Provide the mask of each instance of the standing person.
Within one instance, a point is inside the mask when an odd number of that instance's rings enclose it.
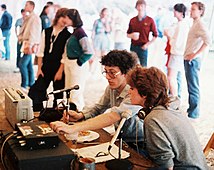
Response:
[[[100,12],[100,18],[95,20],[93,26],[92,30],[92,34],[91,39],[92,37],[93,46],[95,53],[94,57],[90,60],[90,71],[94,78],[97,76],[97,73],[101,72],[101,68],[99,66],[100,57],[106,54],[110,49],[110,34],[112,30],[110,20],[109,14],[109,10],[107,8],[103,8]]]
[[[101,63],[104,67],[103,75],[105,76],[108,81],[109,85],[107,86],[103,95],[100,99],[98,103],[91,107],[84,108],[82,112],[69,111],[68,115],[67,120],[73,121],[86,120],[71,126],[65,124],[61,122],[54,122],[50,125],[58,132],[61,131],[67,134],[79,132],[79,131],[100,129],[110,125],[114,124],[117,129],[119,122],[122,118],[122,113],[129,109],[132,112],[131,117],[125,123],[122,130],[122,138],[132,147],[136,149],[137,146],[140,147],[139,145],[143,140],[143,131],[142,127],[144,122],[139,119],[137,115],[138,111],[141,107],[140,106],[132,105],[130,103],[130,97],[128,94],[129,86],[126,82],[126,76],[127,72],[131,69],[137,64],[138,60],[136,54],[125,51],[114,50],[105,55],[101,59]]]
[[[21,9],[21,13],[22,17],[16,20],[15,27],[15,33],[18,39],[18,37],[19,33],[24,21],[27,16],[25,10],[23,9]],[[13,71],[16,73],[20,72],[19,71],[19,63],[21,56],[21,50],[20,52],[21,48],[21,42],[17,41],[17,54],[16,65],[16,69]]]
[[[4,56],[5,60],[10,60],[10,36],[11,32],[10,32],[12,25],[12,17],[10,13],[9,14],[7,10],[6,10],[7,8],[5,4],[2,4],[1,7],[1,9],[3,12],[0,22],[0,29],[1,27],[3,37],[5,37],[4,42],[5,51],[5,55]]]
[[[154,41],[157,37],[158,34],[156,26],[154,20],[150,17],[146,15],[146,2],[143,0],[137,0],[135,8],[137,9],[138,13],[138,15],[130,20],[129,25],[129,29],[128,27],[127,34],[128,38],[131,38],[131,45],[130,50],[136,52],[139,58],[141,66],[147,66],[148,48],[150,44],[154,42]],[[152,40],[149,40],[149,35],[151,31],[153,36]]]
[[[127,82],[131,87],[129,91],[131,102],[133,104],[140,105],[144,108],[138,114],[141,119],[144,119],[144,127],[142,127],[144,130],[145,145],[145,149],[148,153],[150,157],[159,167],[153,169],[166,169],[170,170],[177,169],[189,169],[208,170],[206,160],[200,143],[197,135],[190,123],[188,119],[183,115],[181,111],[172,109],[172,105],[175,103],[169,103],[168,90],[168,84],[167,79],[164,73],[158,69],[154,67],[148,68],[144,68],[140,66],[134,69],[128,73],[127,78]]]
[[[127,17],[120,9],[116,8],[112,10],[112,20],[111,22],[113,35],[114,41],[114,49],[121,50],[127,49],[128,42],[127,44],[128,37],[127,39],[126,35],[127,27],[128,24],[126,18]]]
[[[5,38],[3,37],[1,29],[0,30],[0,59],[4,59],[3,56],[3,55],[5,52],[4,43],[3,45],[4,41]]]
[[[165,34],[168,38],[170,42],[171,49],[170,50],[170,57],[167,66],[167,78],[168,76],[170,94],[173,96],[177,96],[181,97],[181,91],[178,91],[178,88],[177,77],[180,73],[180,77],[184,70],[184,62],[183,60],[184,56],[184,52],[186,44],[188,34],[190,26],[189,25],[185,19],[184,20],[186,13],[186,7],[184,4],[180,3],[175,5],[174,6],[174,16],[178,21],[177,23],[170,28],[166,30],[165,29]],[[181,82],[178,83],[181,85]],[[181,80],[181,77],[180,78],[179,80]]]
[[[92,54],[92,48],[89,42],[88,37],[82,27],[83,23],[79,14],[78,10],[74,9],[68,9],[67,12],[66,17],[66,21],[67,25],[71,26],[75,29],[74,30],[67,42],[64,54],[63,53],[63,58],[61,62],[64,64],[65,80],[65,87],[68,88],[72,87],[75,85],[79,85],[79,90],[75,90],[71,91],[70,96],[70,102],[72,102],[76,104],[78,110],[82,110],[85,104],[84,103],[84,99],[83,95],[88,73],[89,65],[87,61],[91,58]]]
[[[200,111],[200,95],[199,78],[199,74],[203,57],[203,53],[207,47],[210,43],[210,39],[208,33],[204,24],[201,19],[201,18],[204,14],[205,10],[205,7],[203,3],[199,2],[193,2],[191,7],[191,11],[190,15],[193,20],[193,24],[189,32],[184,55],[184,62],[185,72],[188,90],[189,96],[189,107],[187,110],[188,114],[188,118],[189,117],[194,119],[199,117]]]
[[[111,27],[109,17],[109,12],[107,8],[103,8],[100,13],[100,18],[96,20],[95,21],[93,25],[92,34],[92,39],[95,52],[96,57],[100,57],[106,54],[110,49],[110,42],[109,35],[111,31]]]
[[[65,19],[66,13],[68,9],[66,8],[60,8],[57,12],[53,21],[53,25],[43,31],[38,53],[37,54],[38,60],[38,64],[37,79],[34,85],[30,88],[29,95],[33,101],[33,111],[40,111],[43,107],[43,102],[46,98],[46,91],[52,81],[53,83],[53,90],[58,90],[63,89],[65,85],[64,66],[61,62],[62,56],[64,52],[64,48],[67,40],[71,35],[66,27]],[[57,105],[57,99],[63,99],[63,93],[54,94],[54,101],[53,106],[56,107]]]
[[[32,86],[35,82],[34,78],[34,72],[32,62],[32,54],[35,53],[37,48],[40,41],[41,31],[41,20],[38,15],[37,16],[34,12],[35,4],[33,1],[26,1],[25,8],[24,10],[30,14],[27,17],[24,21],[23,25],[21,28],[20,33],[18,37],[19,42],[21,42],[22,46],[21,50],[23,54],[19,62],[19,66],[22,80],[21,81],[21,86],[23,91],[27,92],[27,88]]]
[[[51,26],[51,21],[48,16],[49,10],[50,7],[47,5],[46,4],[43,8],[43,9],[40,15],[41,20],[42,24],[42,30],[43,30]]]

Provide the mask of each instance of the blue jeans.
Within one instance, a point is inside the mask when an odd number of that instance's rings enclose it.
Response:
[[[21,74],[21,87],[26,88],[29,86],[30,87],[34,84],[35,80],[34,77],[34,73],[32,61],[32,55],[29,55],[25,54],[20,58],[19,65],[19,66]]]
[[[142,46],[134,46],[132,43],[131,46],[130,50],[134,52],[136,52],[136,53],[138,56],[140,63],[143,67],[147,67],[147,63],[148,53],[148,49],[146,50],[144,50],[140,47]]]
[[[200,96],[199,79],[199,74],[201,66],[201,58],[196,58],[191,61],[185,60],[184,61],[185,72],[187,84],[189,96],[189,108],[187,109],[188,115],[188,117],[193,118],[197,118],[199,117],[200,109]]]
[[[17,69],[19,67],[19,63],[21,56],[21,50],[20,52],[21,46],[22,44],[18,42],[17,43],[17,56],[16,63]]]
[[[178,93],[178,97],[181,98],[182,86],[182,75],[181,71],[178,71],[177,76],[177,83],[178,87],[177,91]]]
[[[3,37],[5,37],[4,44],[5,49],[5,53],[4,58],[7,60],[11,59],[10,58],[10,43],[9,45],[10,36],[11,32],[10,34],[10,30],[3,30],[2,33]]]

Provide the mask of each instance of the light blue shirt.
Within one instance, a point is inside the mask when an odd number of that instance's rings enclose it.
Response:
[[[130,87],[129,85],[126,85],[120,94],[115,90],[112,90],[108,85],[107,87],[104,94],[101,98],[99,102],[92,107],[90,108],[84,108],[83,113],[85,117],[85,119],[87,119],[103,114],[108,108],[108,112],[115,112],[119,114],[122,118],[122,113],[128,110],[130,110],[132,113],[131,117],[126,121],[123,127],[123,132],[122,136],[124,141],[129,142],[135,142],[137,138],[138,142],[143,140],[143,121],[139,119],[137,114],[138,112],[142,107],[137,105],[132,105],[130,99],[128,92],[128,91]],[[118,122],[116,124],[115,122],[116,129],[117,127],[119,122]]]

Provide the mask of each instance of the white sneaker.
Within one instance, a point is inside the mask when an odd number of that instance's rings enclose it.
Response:
[[[17,73],[21,72],[20,71],[18,67],[12,72]]]
[[[21,90],[26,94],[28,94],[28,89],[23,87],[21,87]]]

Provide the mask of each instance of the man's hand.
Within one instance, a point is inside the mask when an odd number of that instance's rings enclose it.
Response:
[[[147,50],[148,48],[148,43],[145,44],[141,47],[143,50]]]
[[[190,61],[194,59],[195,58],[195,54],[193,53],[185,56],[185,60],[189,60]]]
[[[74,111],[73,110],[69,110],[69,112],[65,111],[63,115],[63,120],[64,122],[68,122],[70,121],[73,122],[71,121],[75,122],[80,120],[84,118],[84,117],[83,113]]]

